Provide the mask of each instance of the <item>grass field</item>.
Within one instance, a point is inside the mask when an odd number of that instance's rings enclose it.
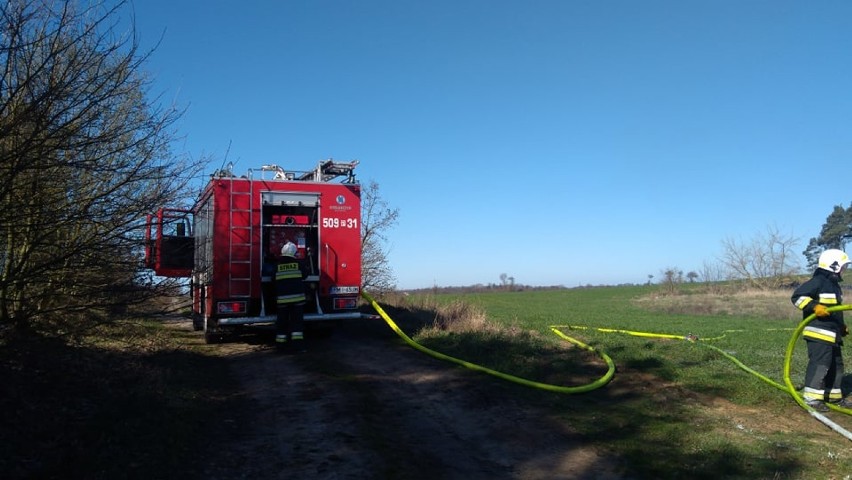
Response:
[[[545,401],[560,418],[568,418],[587,440],[625,459],[640,478],[852,478],[852,443],[802,410],[786,392],[771,384],[782,385],[785,350],[801,318],[791,304],[788,291],[705,294],[698,288],[664,296],[656,287],[640,286],[538,291],[416,295],[390,302],[400,307],[423,312],[437,309],[436,328],[425,328],[414,337],[428,348],[513,375],[548,384],[575,385],[594,381],[607,371],[602,360],[569,345],[550,331],[552,325],[588,327],[560,330],[611,356],[618,368],[612,383],[580,396],[529,392],[531,401]],[[650,338],[603,332],[597,328],[698,336],[698,341]],[[799,339],[792,361],[792,383],[800,387],[806,361],[804,343]],[[852,430],[852,418],[833,411],[827,416],[847,430]],[[714,346],[770,380],[749,374],[708,344]],[[472,315],[478,328],[465,326]],[[844,393],[852,387],[844,380]]]

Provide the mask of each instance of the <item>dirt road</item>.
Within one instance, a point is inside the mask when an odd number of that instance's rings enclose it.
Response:
[[[569,421],[550,416],[546,409],[524,400],[523,388],[432,358],[405,345],[383,322],[365,320],[344,324],[329,338],[308,340],[308,353],[284,356],[272,349],[268,337],[259,335],[212,347],[230,358],[230,371],[241,380],[243,409],[215,421],[221,425],[220,437],[207,452],[206,478],[419,479],[619,479],[618,465],[573,434]]]

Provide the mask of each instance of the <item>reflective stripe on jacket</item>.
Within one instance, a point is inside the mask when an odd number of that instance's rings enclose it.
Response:
[[[791,302],[803,313],[803,319],[813,314],[816,306],[821,304],[827,307],[832,307],[842,304],[842,291],[839,284],[840,278],[837,274],[818,268],[810,279],[795,289],[791,297]],[[831,344],[842,344],[842,333],[845,328],[843,312],[832,312],[826,317],[817,317],[806,326],[803,332],[803,337],[807,340],[811,340]]]
[[[282,257],[277,266],[275,277],[277,304],[284,304],[304,302],[306,299],[304,290],[303,277],[298,261],[292,257]]]

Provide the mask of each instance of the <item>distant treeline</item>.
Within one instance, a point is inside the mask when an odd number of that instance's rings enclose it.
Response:
[[[639,284],[607,285],[594,285],[590,284],[573,287],[567,287],[563,285],[541,286],[534,286],[519,284],[506,285],[496,284],[475,284],[467,286],[434,286],[429,288],[411,289],[401,289],[400,292],[411,294],[436,293],[470,293],[493,292],[503,292],[510,291],[514,292],[531,291],[543,291],[562,290],[578,288],[596,288],[607,287],[630,286],[635,286]]]

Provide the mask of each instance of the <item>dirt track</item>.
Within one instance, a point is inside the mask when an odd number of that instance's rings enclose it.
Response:
[[[219,438],[208,451],[205,478],[438,479],[618,479],[617,464],[576,437],[565,420],[550,417],[547,411],[523,400],[519,387],[424,355],[404,344],[383,322],[363,320],[342,325],[330,338],[307,340],[308,352],[300,355],[282,355],[276,352],[263,334],[212,347],[231,359],[231,372],[240,379],[244,408],[220,420]]]

